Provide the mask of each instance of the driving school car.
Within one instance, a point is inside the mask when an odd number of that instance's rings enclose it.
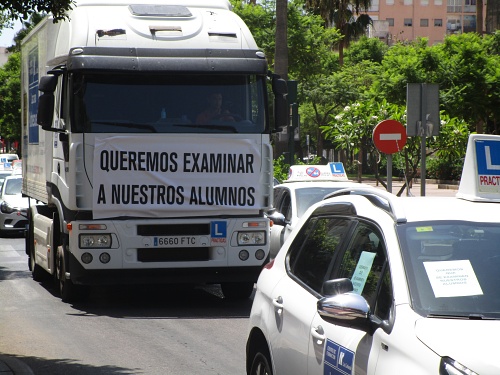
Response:
[[[370,185],[362,184],[349,180],[342,163],[336,162],[325,165],[293,165],[290,167],[288,179],[281,184],[274,187],[274,211],[267,216],[273,221],[270,236],[270,258],[273,259],[295,226],[299,219],[311,205],[323,199],[326,195],[339,190],[350,187],[363,187],[370,188]]]
[[[308,209],[286,241],[275,259],[265,266],[259,278],[251,312],[246,352],[247,374],[315,374],[336,375],[365,374],[388,375],[412,374],[467,375],[476,374],[487,375],[500,374],[500,362],[496,341],[500,332],[500,136],[472,135],[469,141],[460,187],[456,197],[401,197],[376,189],[350,188],[334,193],[332,197],[317,203]]]

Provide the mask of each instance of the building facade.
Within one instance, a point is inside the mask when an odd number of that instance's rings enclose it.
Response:
[[[372,0],[372,5],[367,13],[373,19],[373,25],[370,29],[370,36],[377,37],[385,41],[390,45],[399,42],[411,41],[421,37],[427,37],[430,45],[442,42],[446,35],[476,31],[477,15],[477,7],[476,0]],[[485,24],[487,0],[483,0],[483,30]]]

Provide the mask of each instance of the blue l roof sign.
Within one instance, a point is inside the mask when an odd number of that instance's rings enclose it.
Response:
[[[494,176],[498,178],[500,173],[500,140],[496,141],[482,140],[476,140],[476,155],[478,170],[478,175],[480,176],[480,181],[488,183],[487,176]],[[485,178],[481,178],[483,174]]]
[[[479,134],[470,135],[459,189],[457,196],[465,199],[477,201],[500,201],[500,136]]]

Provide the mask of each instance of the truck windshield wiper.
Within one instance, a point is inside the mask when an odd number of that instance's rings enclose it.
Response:
[[[175,124],[172,126],[177,127],[187,127],[191,128],[210,129],[219,130],[232,132],[233,133],[238,133],[238,132],[234,126],[224,125],[207,125],[187,124]]]
[[[103,121],[97,120],[95,121],[91,121],[92,124],[99,124],[108,125],[127,128],[132,128],[148,130],[153,133],[157,132],[155,127],[149,124],[143,123],[134,123],[127,121],[121,121],[117,120],[109,121]]]
[[[485,316],[482,314],[466,314],[462,315],[448,314],[428,314],[427,317],[430,318],[438,318],[453,319],[474,320],[497,320],[498,318],[491,317]]]

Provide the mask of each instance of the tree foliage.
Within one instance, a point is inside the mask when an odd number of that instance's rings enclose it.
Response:
[[[28,20],[34,13],[51,14],[53,15],[55,22],[66,18],[66,13],[71,10],[75,3],[74,0],[2,0],[0,3],[0,30],[6,27],[9,27],[11,21],[16,20]]]
[[[6,139],[12,141],[21,139],[21,101],[20,63],[21,59],[20,52],[17,52],[10,55],[7,62],[0,70],[0,135],[4,140]]]

